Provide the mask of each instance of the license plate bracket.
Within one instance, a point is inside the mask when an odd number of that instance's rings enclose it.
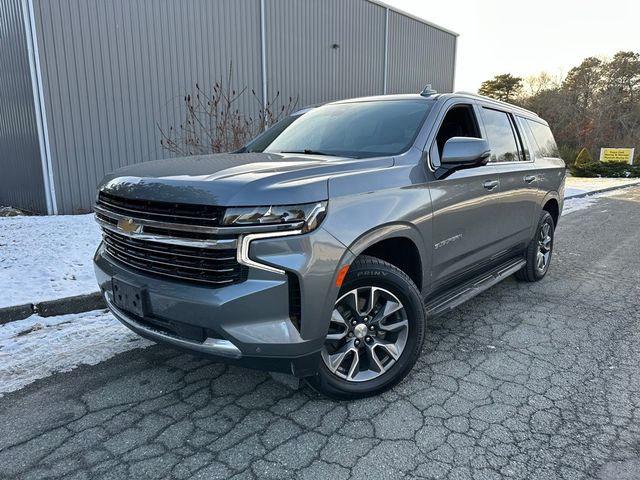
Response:
[[[139,317],[144,317],[146,312],[146,292],[144,288],[140,286],[132,284],[116,277],[112,277],[112,285],[113,299],[115,306],[122,310],[133,314]]]

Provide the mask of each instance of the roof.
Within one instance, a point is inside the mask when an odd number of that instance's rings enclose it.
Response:
[[[538,120],[542,120],[537,113],[531,111],[521,107],[485,96],[473,93],[460,91],[453,93],[436,93],[424,96],[417,93],[407,94],[392,94],[352,98],[339,100],[326,103],[329,104],[336,104],[351,103],[367,101],[411,100],[416,100],[435,101],[440,99],[455,98],[466,98],[480,100],[496,106],[508,109],[514,113],[518,113],[522,115],[532,117]]]
[[[378,5],[396,13],[415,20],[419,22],[437,29],[455,36],[458,37],[459,35],[458,33],[438,25],[423,18],[405,11],[392,6],[382,1],[378,0],[366,0],[369,2]]]
[[[392,94],[369,96],[361,97],[357,97],[328,102],[328,104],[334,104],[353,103],[369,101],[380,101],[403,100],[422,100],[426,101],[433,100],[438,98],[439,94],[431,95],[426,97],[416,93],[410,94]]]

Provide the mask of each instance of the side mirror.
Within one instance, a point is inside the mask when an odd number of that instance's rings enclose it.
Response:
[[[441,166],[436,170],[435,174],[437,179],[442,179],[452,172],[457,170],[482,166],[487,164],[491,154],[491,150],[486,140],[478,138],[464,137],[452,137],[445,143],[441,160]]]

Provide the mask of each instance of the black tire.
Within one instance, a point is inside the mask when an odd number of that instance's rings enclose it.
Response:
[[[529,244],[525,253],[526,264],[521,270],[516,273],[516,278],[521,281],[534,282],[541,280],[547,274],[551,260],[553,250],[554,232],[554,222],[552,217],[549,212],[542,210],[539,221],[533,238]],[[548,255],[543,269],[539,269],[538,256],[539,252],[542,252],[541,248],[543,240],[545,228],[548,228],[548,234],[550,238],[547,249]]]
[[[355,291],[359,292],[370,287],[375,291],[390,293],[400,302],[403,309],[398,315],[402,315],[402,322],[407,330],[404,334],[405,342],[400,354],[389,367],[370,380],[356,381],[340,378],[329,369],[324,360],[320,361],[318,375],[306,379],[311,387],[323,394],[335,399],[356,399],[378,394],[391,388],[405,377],[417,361],[423,345],[426,332],[426,314],[421,293],[408,275],[396,267],[375,257],[360,256],[351,266],[339,294],[338,299]],[[368,353],[377,349],[367,347],[378,340],[373,340],[367,335],[368,341],[362,340],[359,349],[366,350],[361,358],[371,358]],[[351,332],[352,341],[358,342]],[[383,333],[383,325],[377,333]],[[371,314],[371,320],[376,315]],[[375,364],[369,364],[376,368]]]

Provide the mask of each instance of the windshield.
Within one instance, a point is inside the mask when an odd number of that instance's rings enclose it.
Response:
[[[304,114],[312,110],[315,107],[308,107],[287,116],[272,126],[267,130],[259,135],[244,146],[238,153],[253,152],[263,152],[273,141],[277,137],[288,127],[295,121],[301,117]]]
[[[264,152],[277,153],[310,153],[358,158],[396,155],[405,151],[412,145],[431,107],[431,103],[423,100],[386,100],[384,101],[368,101],[328,105],[320,107],[307,113],[289,126],[266,148]]]

